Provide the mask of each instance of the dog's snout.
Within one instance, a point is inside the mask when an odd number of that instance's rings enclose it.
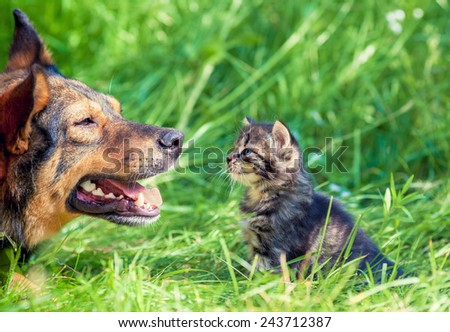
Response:
[[[161,136],[158,142],[160,146],[164,149],[175,149],[180,148],[182,147],[184,135],[181,131],[170,129],[172,130],[165,131]]]

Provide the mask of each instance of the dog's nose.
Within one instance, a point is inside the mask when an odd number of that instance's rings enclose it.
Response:
[[[182,146],[184,136],[183,133],[177,130],[170,129],[170,130],[163,132],[158,142],[160,146],[164,149],[172,149],[181,148]]]

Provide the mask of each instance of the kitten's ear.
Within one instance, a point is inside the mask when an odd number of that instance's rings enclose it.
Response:
[[[281,122],[277,120],[273,125],[272,134],[275,140],[279,145],[280,148],[286,148],[290,146],[291,144],[291,136],[288,128]]]
[[[243,123],[246,127],[247,126],[257,123],[254,120],[247,116],[243,119]]]

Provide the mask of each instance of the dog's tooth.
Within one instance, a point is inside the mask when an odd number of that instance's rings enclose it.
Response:
[[[145,200],[143,193],[139,193],[138,196],[137,200],[135,202],[136,205],[140,207],[144,206]]]
[[[115,199],[117,197],[112,193],[107,193],[109,194],[105,195],[105,198]]]
[[[98,196],[105,196],[105,195],[101,188],[97,188],[96,190],[92,191],[92,194]]]
[[[148,210],[150,208],[150,204],[148,203],[144,203],[144,209]]]
[[[92,181],[88,180],[80,184],[80,187],[84,189],[85,191],[90,192],[94,191],[96,188],[96,184],[91,182]]]
[[[116,198],[119,200],[120,200],[124,198],[124,197],[125,196],[121,195]]]

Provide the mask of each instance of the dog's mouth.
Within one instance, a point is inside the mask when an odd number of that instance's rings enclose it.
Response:
[[[69,205],[74,209],[84,214],[92,215],[112,221],[119,224],[134,225],[148,224],[158,219],[160,212],[159,208],[162,204],[162,199],[159,190],[156,188],[149,189],[136,182],[126,182],[110,179],[86,179],[78,184],[69,198]]]

